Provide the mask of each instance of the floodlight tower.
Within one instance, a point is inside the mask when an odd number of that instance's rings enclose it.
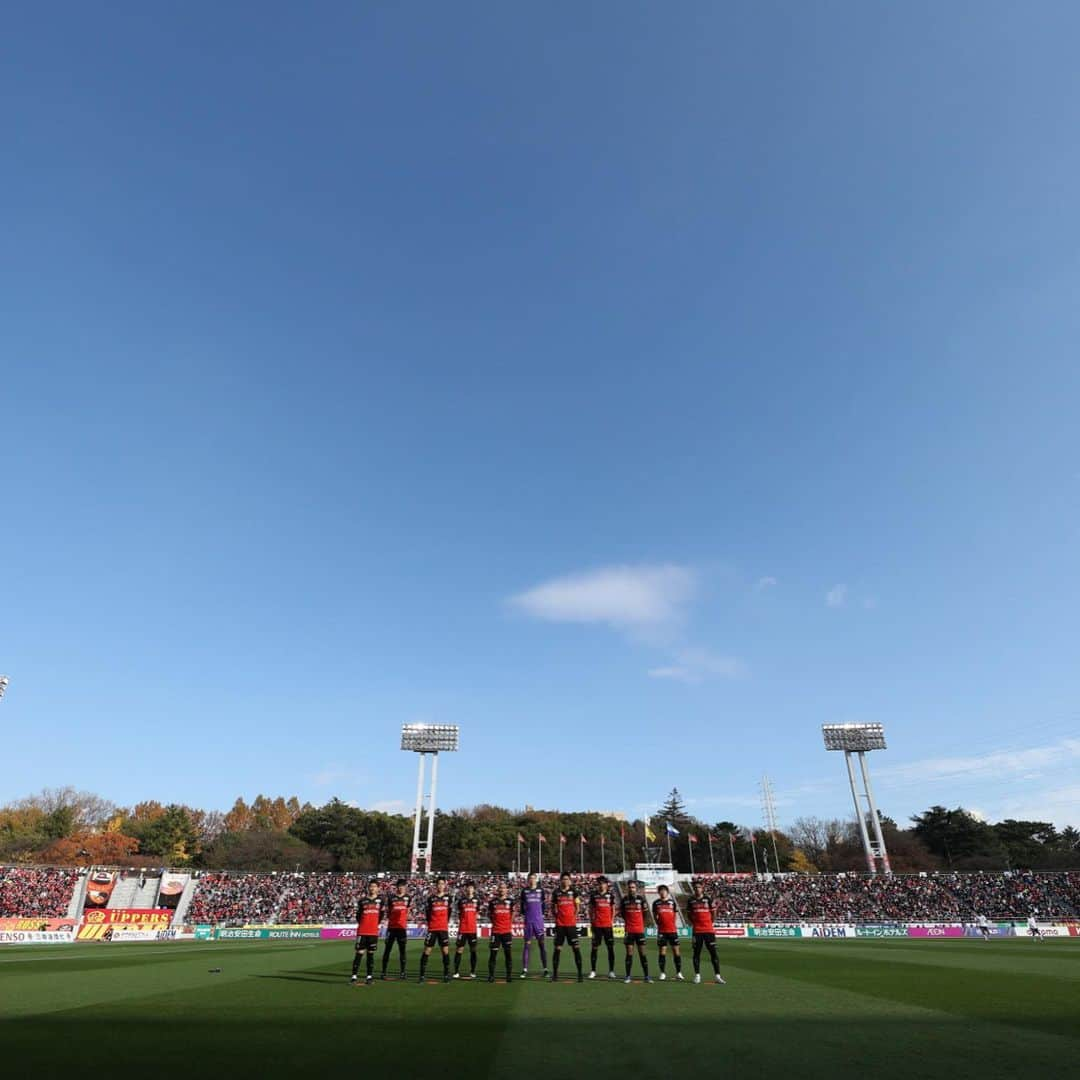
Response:
[[[879,723],[823,724],[822,729],[826,751],[844,751],[848,775],[858,823],[869,872],[891,874],[891,870],[877,808],[873,796],[865,753],[886,748],[883,726]],[[858,792],[852,758],[857,753],[861,772],[863,791]],[[865,800],[874,833],[874,841],[870,839],[866,822],[867,815],[861,801]]]
[[[439,725],[416,723],[402,725],[401,750],[419,754],[419,767],[411,865],[411,872],[416,874],[422,861],[425,873],[431,873],[431,857],[433,849],[438,752],[453,752],[459,749],[459,728],[455,725]],[[432,754],[431,784],[429,799],[429,814],[426,842],[421,842],[421,824],[423,811],[426,756]]]

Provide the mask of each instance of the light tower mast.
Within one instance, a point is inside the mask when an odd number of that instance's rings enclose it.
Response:
[[[865,753],[886,748],[883,725],[875,723],[823,724],[822,731],[826,750],[844,752],[850,786],[869,872],[891,874],[891,870],[877,808],[873,796]],[[863,791],[858,790],[852,758],[853,753],[858,755]],[[874,835],[872,842],[867,827],[867,816],[869,816]],[[867,804],[864,811],[863,800]]]
[[[401,750],[419,754],[419,765],[413,841],[410,869],[413,874],[418,873],[423,862],[423,873],[432,873],[431,858],[433,849],[438,753],[443,752],[453,752],[459,750],[459,728],[455,725],[439,725],[416,723],[402,725]],[[423,812],[426,756],[432,754],[431,783],[429,797],[428,822],[426,841],[421,841],[421,828]]]

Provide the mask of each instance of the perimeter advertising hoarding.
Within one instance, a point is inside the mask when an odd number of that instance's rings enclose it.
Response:
[[[936,926],[907,926],[907,936],[914,938],[953,938],[965,936],[965,928],[961,925],[940,925]]]
[[[747,936],[747,927],[744,925],[730,925],[726,926],[715,926],[715,933],[718,938],[742,938]]]
[[[50,944],[71,943],[74,939],[74,932],[72,928],[61,930],[48,930],[44,931],[32,930],[0,930],[0,944],[22,945],[35,944]]]
[[[72,919],[62,918],[25,917],[0,917],[0,944],[36,944],[69,943],[74,940],[76,923]]]
[[[106,934],[111,938],[111,931],[121,927],[128,927],[138,929],[167,929],[173,916],[173,911],[166,909],[118,909],[87,910],[77,934],[78,940],[101,940]]]
[[[850,924],[800,924],[800,936],[806,938],[848,938],[855,937],[857,928]]]
[[[746,936],[751,937],[774,938],[797,938],[802,936],[800,927],[787,925],[747,925],[746,930]]]
[[[902,925],[866,925],[856,927],[856,937],[879,938],[904,938],[908,937],[906,927]]]

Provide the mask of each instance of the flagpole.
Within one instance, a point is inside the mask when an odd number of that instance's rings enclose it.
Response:
[[[563,859],[565,842],[564,841],[563,834],[560,834],[559,847],[559,871],[561,876],[563,869]]]
[[[665,822],[665,828],[667,839],[667,844],[669,860],[669,864],[673,864],[671,846],[670,822]]]
[[[689,840],[689,844],[690,866],[691,876],[693,876],[695,872],[694,867],[694,857],[693,853],[695,844],[694,844],[693,840]]]
[[[756,845],[754,833],[750,832],[750,838],[752,849],[755,871],[755,875],[759,875],[759,869],[756,851]]]
[[[520,858],[521,836],[520,831],[517,835],[516,862],[516,873],[519,878],[520,876]]]
[[[734,838],[734,834],[729,833],[729,840],[732,864],[732,872],[737,874],[737,866],[735,857]]]
[[[541,884],[543,875],[542,866],[542,849],[543,845],[542,834],[540,834],[541,839],[538,839],[538,873],[541,879]]]
[[[716,872],[715,856],[713,845],[713,837],[710,831],[708,834],[708,838],[710,854],[710,860],[712,872],[715,876]]]
[[[605,837],[602,833],[600,838],[601,846],[601,869],[602,875],[606,875],[605,854]]]
[[[580,838],[580,862],[581,874],[584,875],[584,845],[585,843],[583,835]]]
[[[622,873],[626,874],[626,861],[625,838],[625,824],[622,824],[620,829],[621,851],[621,859]]]

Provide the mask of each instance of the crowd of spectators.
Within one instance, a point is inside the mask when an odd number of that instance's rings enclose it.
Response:
[[[287,925],[348,923],[354,918],[359,899],[365,893],[371,873],[300,873],[280,872],[273,874],[204,873],[198,879],[186,920],[195,923],[211,923],[221,926],[270,921]],[[374,875],[384,898],[392,894],[399,879],[405,878],[410,899],[410,918],[422,923],[428,897],[436,889],[436,878],[418,875],[387,873]],[[478,896],[484,906],[495,895],[498,885],[505,880],[514,894],[523,886],[524,878],[498,873],[454,873],[446,874],[449,894],[456,899],[469,881],[476,886]],[[558,873],[542,875],[542,884],[548,896],[558,883]],[[575,888],[586,891],[592,875],[572,874]],[[552,916],[549,901],[547,915]]]
[[[198,880],[187,915],[188,922],[221,925],[242,925],[247,922],[262,923],[272,921],[282,901],[289,875],[266,873],[231,874],[225,873],[204,873]]]
[[[714,902],[715,917],[722,922],[896,922],[970,921],[977,915],[1018,921],[1036,912],[1041,918],[1080,917],[1080,872],[1044,873],[1015,871],[1002,873],[943,873],[870,877],[862,874],[788,874],[735,878],[723,875],[699,875]],[[198,878],[186,921],[224,926],[272,922],[287,924],[350,923],[371,875],[363,873],[203,873]],[[0,916],[62,917],[67,912],[80,872],[72,869],[0,867]],[[454,873],[447,874],[449,891],[455,899],[471,881],[484,905],[504,881],[515,896],[525,881],[521,876],[492,873]],[[407,879],[412,921],[422,922],[426,901],[435,887],[435,878],[387,873],[374,875],[384,896],[389,896],[402,875]],[[572,874],[574,886],[585,894],[591,890],[595,875]],[[549,896],[558,883],[558,874],[548,872],[540,881]]]
[[[74,870],[50,868],[0,867],[0,917],[19,916],[38,916],[56,918],[65,916],[78,881],[78,872]]]
[[[723,876],[700,875],[714,899],[714,913],[720,920],[734,922],[872,922],[969,921],[979,914],[992,918],[1022,919],[1037,911],[1042,918],[1080,915],[1080,873],[1037,873],[1016,871],[1001,873],[946,873],[871,877],[857,874],[785,875],[757,878],[730,879]]]

